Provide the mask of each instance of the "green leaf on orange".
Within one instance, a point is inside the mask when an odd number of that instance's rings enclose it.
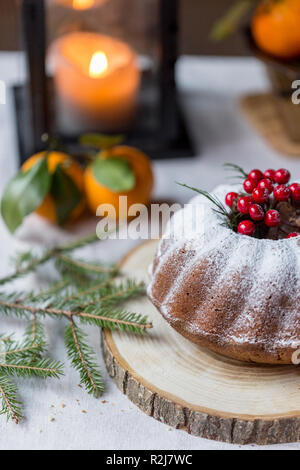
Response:
[[[91,166],[94,176],[98,182],[114,192],[129,192],[135,187],[136,183],[136,178],[133,170],[128,161],[123,158],[119,157],[113,157],[111,158],[99,158],[94,161]]]
[[[222,17],[216,21],[211,32],[211,39],[217,41],[221,41],[225,39],[232,34],[237,31],[241,23],[243,18],[247,15],[250,10],[257,5],[258,1],[256,0],[239,0],[234,3]]]
[[[21,172],[9,182],[4,192],[1,203],[1,214],[10,232],[14,233],[16,229],[20,226],[24,218],[25,217],[36,210],[40,206],[50,189],[52,178],[48,170],[47,159],[43,158],[36,163],[32,168],[25,172]]]
[[[107,135],[95,133],[88,133],[90,134],[85,134],[80,137],[79,141],[81,145],[84,145],[96,148],[98,149],[107,150],[114,147],[115,146],[121,144],[124,140],[124,136],[122,135]]]
[[[56,211],[56,215],[59,225],[62,225],[66,223],[74,209],[79,205],[82,199],[82,194],[72,179],[63,170],[63,165],[57,165],[53,177],[51,189],[51,195],[54,200]]]

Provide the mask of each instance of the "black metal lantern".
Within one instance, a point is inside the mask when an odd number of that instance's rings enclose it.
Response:
[[[178,0],[22,0],[23,37],[28,69],[28,84],[15,89],[21,161],[44,147],[40,137],[46,134],[57,137],[74,152],[80,134],[88,132],[126,135],[126,143],[139,147],[153,158],[168,158],[189,156],[193,153],[178,102],[175,75],[175,68],[178,55]]]

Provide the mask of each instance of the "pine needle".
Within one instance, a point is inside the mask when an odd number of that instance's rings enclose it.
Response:
[[[188,185],[177,182],[177,184],[181,186],[191,190],[198,193],[208,199],[213,204],[218,207],[219,211],[221,211],[223,215],[227,217],[228,215],[228,213],[225,207],[219,199],[208,192],[207,191],[198,189],[199,188],[192,187]]]
[[[0,378],[0,394],[2,405],[0,409],[0,415],[6,414],[7,420],[12,419],[17,425],[23,417],[22,410],[22,404],[18,398],[18,392],[17,388],[13,382],[5,375],[1,373]]]
[[[18,252],[12,257],[11,258],[11,264],[18,270],[22,269],[30,263],[35,260],[35,258],[32,253],[31,251],[27,251],[23,252]]]
[[[101,374],[97,367],[94,353],[91,347],[90,348],[86,342],[88,336],[77,326],[72,318],[70,318],[70,326],[65,329],[65,342],[69,359],[71,360],[72,366],[80,373],[80,383],[85,386],[87,392],[97,398],[102,395],[104,388],[104,382]]]
[[[49,359],[43,359],[35,361],[33,365],[31,359],[25,361],[23,358],[13,363],[1,363],[0,359],[0,376],[4,374],[20,377],[39,377],[44,379],[49,378],[59,378],[59,376],[63,375],[63,365],[57,361],[53,361]]]
[[[148,322],[147,317],[120,309],[113,309],[107,310],[107,308],[95,305],[90,305],[78,316],[81,322],[97,326],[104,329],[108,329],[113,331],[118,329],[123,332],[133,333],[139,335],[141,335],[145,333],[147,329],[150,329],[154,326]]]
[[[3,343],[10,343],[12,341],[12,337],[13,335],[8,336],[6,335],[0,334],[0,341]]]
[[[60,378],[63,373],[63,364],[45,357],[47,345],[44,329],[40,319],[47,316],[70,322],[65,332],[65,343],[71,364],[80,374],[80,380],[90,394],[96,397],[100,396],[104,389],[104,382],[92,348],[88,345],[87,336],[75,323],[74,318],[84,324],[89,324],[98,327],[143,335],[152,325],[145,316],[120,308],[120,305],[129,300],[145,294],[145,285],[129,279],[114,281],[119,269],[112,265],[104,265],[75,258],[65,254],[99,239],[95,235],[63,246],[52,248],[40,256],[27,252],[16,256],[16,272],[0,280],[1,286],[34,270],[47,261],[54,261],[60,279],[50,283],[48,287],[40,292],[0,292],[0,314],[27,320],[28,324],[22,340],[16,342],[11,336],[0,334],[1,345],[0,356],[0,393],[2,404],[1,413],[18,423],[22,416],[22,406],[17,397],[17,388],[10,380],[9,376],[21,377]]]
[[[79,295],[75,298],[73,298],[73,302],[74,308],[79,307],[82,309],[84,309],[90,305],[94,305],[96,303],[102,306],[108,307],[122,303],[127,300],[132,299],[145,294],[145,287],[144,283],[138,283],[129,279],[124,282],[118,284],[106,283],[102,284],[102,286],[96,290],[90,290],[87,294],[87,291],[83,292],[82,295]]]
[[[17,343],[10,343],[5,352],[0,352],[0,363],[3,356],[8,364],[12,361],[18,361],[24,359],[32,358],[32,356],[36,357],[37,356],[41,356],[43,349],[41,345],[34,345],[28,346],[20,345]]]
[[[86,296],[90,296],[97,295],[103,291],[103,289],[110,283],[106,280],[104,281],[99,283],[98,280],[96,282],[92,283],[91,287],[87,287],[79,288],[71,294],[64,298],[65,303],[66,302],[71,301],[77,299],[83,298]]]
[[[51,259],[52,255],[53,255],[52,250],[50,250],[46,252],[39,258],[34,258],[28,263],[22,267],[21,268],[17,268],[15,272],[8,276],[4,277],[0,279],[0,285],[3,285],[11,282],[18,278],[24,276],[30,272],[35,271],[37,267],[45,263]]]
[[[93,243],[101,241],[101,240],[96,233],[92,233],[87,236],[83,237],[71,242],[65,243],[67,244],[57,246],[54,250],[54,251],[62,253],[70,252],[84,247]]]
[[[24,337],[24,342],[25,346],[36,345],[38,345],[45,349],[47,345],[46,343],[44,327],[43,326],[37,318],[36,314],[33,315],[33,320],[29,322],[29,323],[25,332]]]
[[[41,302],[46,301],[50,298],[48,297],[55,294],[60,293],[66,289],[69,285],[70,283],[68,279],[63,279],[56,282],[52,283],[49,287],[48,289],[44,290],[41,291],[37,294],[32,293],[27,296],[25,300],[32,302]]]
[[[122,331],[127,331],[139,334],[152,327],[152,323],[147,323],[147,318],[139,314],[126,312],[119,310],[108,310],[100,305],[91,305],[87,307],[84,312],[82,311],[65,310],[63,309],[35,307],[18,303],[9,303],[3,300],[0,300],[0,312],[4,313],[7,315],[14,314],[20,317],[24,316],[27,317],[30,312],[36,314],[60,317],[67,317],[69,318],[73,316],[79,317],[84,322],[93,324],[102,328],[106,328],[114,330],[118,328]]]
[[[106,266],[77,259],[62,254],[56,255],[56,267],[61,274],[67,278],[72,279],[76,279],[76,283],[80,285],[85,283],[89,283],[89,281],[96,279],[100,282],[110,278],[116,276],[119,270],[114,266]]]
[[[62,245],[56,246],[48,250],[43,254],[39,257],[35,257],[29,252],[24,253],[18,255],[16,260],[17,264],[17,268],[15,272],[8,276],[4,277],[0,279],[0,285],[6,284],[16,279],[29,273],[30,272],[35,271],[37,267],[45,263],[58,254],[73,251],[77,249],[100,240],[96,234],[93,234],[79,239],[79,240]]]

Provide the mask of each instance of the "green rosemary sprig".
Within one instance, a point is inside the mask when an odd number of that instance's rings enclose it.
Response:
[[[235,176],[237,178],[244,179],[248,177],[248,175],[243,169],[243,168],[238,165],[230,163],[226,163],[222,166],[224,166],[226,170],[233,170],[239,174]]]
[[[201,190],[197,188],[189,186],[185,184],[179,183],[176,184],[180,184],[179,185],[192,190],[192,191],[196,192],[201,195],[208,199],[216,208],[213,208],[213,211],[224,218],[224,222],[220,225],[223,225],[229,228],[233,228],[234,226],[234,221],[232,216],[233,214],[232,213],[227,211],[227,210],[220,200],[216,197],[210,193],[204,190]]]
[[[217,207],[220,213],[221,212],[224,216],[228,216],[228,213],[225,207],[222,203],[218,198],[214,196],[210,193],[204,190],[199,189],[188,185],[177,182],[177,184],[181,186],[196,192],[205,197]]]

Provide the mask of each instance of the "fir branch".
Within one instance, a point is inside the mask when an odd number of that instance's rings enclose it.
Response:
[[[73,271],[83,275],[92,275],[101,276],[104,274],[108,274],[115,275],[118,271],[117,267],[111,266],[103,266],[98,264],[92,263],[88,263],[84,261],[75,259],[65,255],[60,254],[55,257],[62,265]]]
[[[40,377],[44,379],[49,378],[59,378],[59,376],[63,375],[63,365],[57,361],[53,361],[49,359],[44,359],[38,360],[33,364],[30,358],[28,361],[27,361],[22,358],[15,363],[0,363],[0,376],[4,374],[11,375],[19,377]]]
[[[2,401],[2,406],[0,410],[0,415],[6,414],[7,420],[12,419],[17,425],[21,419],[23,419],[22,409],[22,405],[18,398],[18,391],[16,386],[7,376],[2,374],[0,377],[0,394]]]
[[[32,302],[35,302],[40,301],[38,302],[46,301],[50,298],[49,297],[53,295],[63,291],[65,289],[70,286],[70,281],[67,279],[63,279],[50,285],[48,289],[40,291],[39,293],[35,294],[32,293],[27,296],[25,300]]]
[[[17,300],[11,299],[10,296],[5,300],[1,298],[0,303],[0,313],[1,313],[6,316],[13,316],[17,318],[21,318],[25,319],[30,320],[30,310],[23,308],[23,305]],[[36,313],[33,310],[32,313]],[[2,297],[3,293],[1,296]]]
[[[2,398],[2,410],[0,414],[4,414],[18,422],[22,415],[21,404],[17,399],[17,390],[9,379],[10,375],[20,377],[53,377],[58,378],[63,374],[61,363],[44,358],[44,353],[47,346],[43,327],[38,318],[46,316],[68,319],[70,324],[65,333],[65,341],[72,366],[79,371],[81,380],[88,392],[97,397],[102,393],[104,388],[102,376],[96,365],[96,360],[92,349],[88,346],[85,333],[74,323],[75,317],[82,323],[104,328],[142,334],[153,325],[144,316],[118,308],[119,304],[145,293],[145,284],[129,280],[113,282],[119,270],[114,266],[96,264],[71,257],[65,254],[99,239],[94,235],[75,242],[48,250],[40,257],[36,257],[29,252],[18,256],[16,273],[0,280],[0,286],[28,273],[47,261],[54,260],[58,270],[62,275],[61,279],[50,284],[46,290],[36,293],[12,292],[8,294],[4,292],[0,293],[0,313],[29,320],[23,340],[18,342],[0,334],[0,340],[5,341],[4,350],[0,352],[0,394]]]
[[[33,316],[33,321],[30,323],[29,324],[25,333],[25,337],[27,337],[27,340],[29,343],[36,344],[37,336],[38,335],[37,316],[35,313]],[[43,335],[42,331],[41,334],[42,335]]]
[[[6,335],[0,334],[0,338],[1,342],[5,343],[9,343],[12,342],[12,335],[8,336]]]
[[[101,240],[96,233],[92,233],[94,234],[90,234],[87,236],[83,237],[71,242],[69,242],[63,245],[56,247],[55,251],[58,253],[62,253],[71,252],[78,249],[94,243],[97,242],[101,241]]]
[[[14,361],[18,361],[18,360],[30,358],[34,355],[40,354],[42,351],[42,346],[37,344],[35,345],[27,346],[16,344],[10,344],[10,346],[5,350],[7,351],[0,352],[0,363],[1,361],[1,357],[4,357],[6,362],[9,363]]]
[[[115,309],[107,310],[107,307],[104,307],[96,305],[91,305],[84,310],[86,311],[78,315],[81,322],[86,323],[100,327],[100,328],[114,330],[118,329],[123,332],[127,332],[141,335],[154,326],[148,322],[147,317],[120,309]]]
[[[0,300],[0,312],[1,312],[7,315],[14,314],[20,317],[24,316],[27,317],[29,312],[38,314],[63,317],[64,316],[69,318],[75,316],[86,322],[91,323],[103,328],[116,329],[118,326],[120,330],[125,331],[135,332],[139,334],[147,329],[152,328],[152,324],[147,322],[147,318],[138,314],[125,312],[120,310],[114,311],[107,311],[107,309],[92,305],[88,307],[86,312],[49,308],[35,307],[18,303],[13,303]]]
[[[26,266],[34,260],[35,258],[32,253],[31,251],[26,251],[24,252],[18,252],[13,256],[11,258],[11,263],[17,270],[21,269],[25,266]]]
[[[7,276],[0,279],[0,285],[3,285],[13,281],[18,278],[24,276],[29,273],[36,270],[37,267],[45,263],[50,260],[53,255],[53,251],[52,250],[48,250],[39,258],[33,258],[31,262],[20,268],[17,268],[15,272],[10,275]]]
[[[44,348],[46,347],[45,332],[42,324],[38,321],[36,313],[34,313],[33,316],[33,320],[29,322],[29,323],[25,332],[24,339],[24,344],[27,345],[39,345],[43,347]]]
[[[37,314],[35,312],[33,315],[33,320],[29,322],[29,324],[25,332],[24,337],[24,348],[33,348],[31,356],[31,361],[32,365],[36,360],[42,359],[44,353],[46,352],[47,344],[45,337],[45,332],[43,326],[37,318]]]
[[[110,279],[116,276],[118,272],[116,268],[98,265],[86,262],[82,262],[69,257],[56,257],[55,266],[58,271],[64,279],[68,281],[70,291],[71,285],[75,291],[83,290],[96,283],[101,283]]]
[[[23,302],[26,298],[26,294],[22,292],[12,292],[7,294],[0,291],[0,313],[6,316],[12,316],[18,318],[26,319],[30,321],[32,317],[29,311],[23,308],[22,309]],[[21,306],[21,308],[18,307]],[[34,313],[36,312],[31,312]]]
[[[55,267],[58,272],[62,278],[66,280],[68,284],[67,289],[70,292],[78,291],[80,289],[84,289],[88,287],[94,281],[89,274],[84,272],[80,273],[65,264],[60,262],[59,260],[55,260]],[[103,279],[99,277],[98,282],[102,281],[107,279],[107,275],[103,275]],[[72,294],[67,294],[70,295]]]
[[[145,294],[145,287],[144,283],[138,283],[129,279],[123,283],[117,284],[113,284],[109,283],[103,284],[103,287],[97,290],[91,292],[87,294],[85,290],[85,294],[78,297],[76,297],[77,301],[76,305],[83,309],[88,306],[96,303],[106,307],[122,303],[129,299],[135,298]]]
[[[103,288],[108,285],[109,281],[107,280],[104,281],[99,283],[97,279],[97,282],[91,287],[87,288],[79,289],[77,291],[66,297],[65,297],[64,301],[66,302],[85,297],[86,296],[95,295],[102,291]]]
[[[3,285],[16,279],[29,273],[30,272],[35,271],[37,267],[45,263],[57,255],[62,253],[66,253],[75,250],[84,246],[95,242],[100,240],[96,234],[93,234],[79,239],[79,240],[62,245],[55,246],[47,251],[38,258],[34,257],[28,252],[23,255],[23,261],[20,267],[20,262],[15,272],[7,276],[0,279],[0,285]],[[26,263],[23,262],[26,258],[30,261]],[[22,255],[20,255],[21,260]]]
[[[108,305],[109,304],[113,304],[127,301],[127,300],[146,294],[145,286],[144,282],[137,282],[131,279],[127,279],[125,282],[118,284],[110,284],[108,287],[108,291],[105,295],[100,298],[102,304]]]
[[[96,398],[100,396],[104,390],[104,383],[101,374],[96,365],[96,361],[93,350],[87,345],[86,340],[87,337],[84,332],[79,329],[75,323],[72,317],[70,319],[70,326],[65,329],[65,343],[67,348],[68,356],[71,361],[72,365],[80,374],[80,383],[85,386],[86,390]]]

